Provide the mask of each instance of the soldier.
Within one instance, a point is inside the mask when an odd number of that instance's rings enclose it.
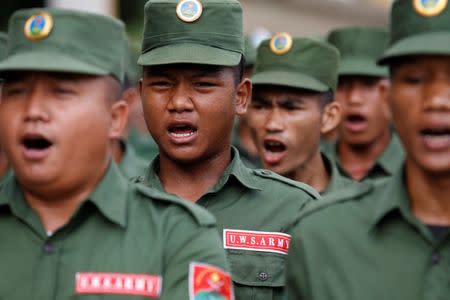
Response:
[[[145,23],[142,52],[138,62],[144,66],[144,75],[140,85],[145,118],[149,129],[159,147],[159,155],[152,163],[144,179],[146,184],[159,190],[168,192],[205,207],[217,217],[224,247],[227,251],[235,287],[236,299],[279,299],[283,298],[284,276],[284,262],[290,238],[291,224],[305,204],[320,196],[310,187],[284,178],[266,170],[253,170],[244,166],[236,149],[231,147],[231,133],[235,116],[244,114],[251,91],[251,81],[242,77],[243,59],[242,9],[238,1],[232,0],[207,1],[187,0],[150,0],[145,7]],[[190,7],[195,14],[190,14],[185,7]]]
[[[0,145],[0,185],[10,172],[7,159]],[[0,33],[0,60],[3,59],[6,54],[7,40],[7,35],[4,33]]]
[[[289,33],[278,33],[269,41],[264,42],[258,49],[258,55],[254,74],[252,80],[254,88],[252,100],[248,114],[249,123],[263,166],[279,174],[300,182],[307,183],[322,193],[333,192],[341,188],[347,188],[354,182],[340,175],[335,165],[320,150],[320,140],[322,135],[334,130],[338,126],[340,119],[340,106],[333,99],[337,81],[337,71],[339,59],[339,54],[336,48],[325,43],[305,38],[292,38]]]
[[[122,62],[125,31],[122,23],[109,17],[67,10],[49,9],[18,10],[10,19],[9,28],[10,43],[6,59],[0,63],[0,76],[4,79],[0,109],[0,138],[15,174],[5,181],[0,191],[0,279],[0,298],[9,300],[94,298],[109,299],[134,299],[138,297],[165,299],[194,299],[194,292],[220,293],[226,299],[232,299],[231,278],[222,268],[226,268],[226,259],[217,234],[214,218],[204,210],[171,196],[128,182],[111,159],[111,139],[119,136],[126,122],[127,105],[120,97],[120,83],[123,77],[123,66]]]
[[[314,205],[301,217],[295,237],[292,242],[288,259],[288,279],[289,299],[347,299],[448,299],[449,291],[450,210],[449,206],[450,180],[450,8],[447,1],[422,1],[398,0],[393,3],[391,22],[392,35],[390,45],[380,62],[390,67],[391,84],[390,101],[394,122],[400,138],[406,149],[406,162],[385,184],[361,191],[358,197],[334,194],[334,199],[324,199],[320,207]]]
[[[387,94],[389,87],[387,68],[376,65],[376,60],[383,52],[387,44],[388,34],[386,30],[381,28],[350,27],[335,30],[329,33],[328,42],[337,47],[341,54],[341,60],[339,70],[339,79],[336,100],[342,105],[342,121],[338,131],[338,141],[336,145],[325,148],[332,159],[336,161],[343,175],[361,181],[368,179],[381,179],[391,176],[403,161],[403,150],[395,134],[390,127],[390,113],[387,101]]]

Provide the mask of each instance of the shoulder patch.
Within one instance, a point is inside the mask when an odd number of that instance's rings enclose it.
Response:
[[[263,169],[255,169],[254,171],[253,169],[254,174],[260,177],[269,179],[277,181],[302,190],[308,194],[313,198],[316,199],[320,199],[321,197],[320,195],[315,189],[308,185],[297,181],[292,180],[269,170]]]
[[[137,183],[135,185],[139,193],[145,197],[151,198],[156,201],[165,202],[169,204],[177,205],[183,208],[196,220],[199,225],[204,226],[211,226],[216,224],[216,220],[214,216],[210,213],[201,207],[190,202],[186,200],[183,200],[173,195],[161,192],[146,186],[142,184]]]
[[[300,214],[298,218],[299,221],[304,218],[317,212],[327,207],[337,204],[355,200],[356,202],[364,196],[372,192],[374,188],[374,184],[369,182],[365,182],[358,185],[354,185],[348,188],[341,191],[324,196],[320,201],[315,201],[311,203],[311,205],[306,206],[304,210]]]

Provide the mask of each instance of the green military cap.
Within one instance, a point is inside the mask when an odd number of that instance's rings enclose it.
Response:
[[[138,61],[139,65],[154,65],[178,63],[186,63],[231,66],[238,65],[244,52],[244,44],[242,20],[242,9],[240,3],[236,0],[149,0],[145,6],[144,31],[142,45],[142,53]]]
[[[7,42],[7,35],[4,33],[0,32],[0,59],[2,59],[4,58],[6,54]]]
[[[15,12],[10,19],[8,28],[9,44],[5,60],[0,63],[0,71],[34,70],[38,71],[61,72],[95,75],[112,75],[120,81],[123,80],[124,71],[123,60],[126,35],[124,26],[122,22],[113,18],[85,12],[57,9],[26,9]]]
[[[365,76],[388,77],[388,69],[377,65],[377,60],[382,54],[387,46],[389,38],[389,34],[387,30],[383,28],[359,27],[347,27],[333,30],[328,35],[328,42],[340,50],[341,58],[339,69],[339,75],[360,75]]]
[[[244,48],[245,64],[247,66],[252,66],[255,64],[256,60],[257,53],[256,49],[253,45],[249,37],[250,36],[245,36],[244,44],[245,50]]]
[[[450,8],[447,0],[397,0],[393,5],[391,12],[391,37],[389,46],[379,62],[381,64],[386,64],[388,60],[397,57],[421,54],[450,55]]]
[[[326,43],[307,38],[297,38],[293,39],[288,33],[278,33],[269,40],[264,41],[258,49],[257,60],[252,81],[254,85],[269,84],[286,86],[306,89],[319,92],[325,92],[329,90],[336,91],[337,79],[337,72],[339,61],[339,53],[336,48]]]

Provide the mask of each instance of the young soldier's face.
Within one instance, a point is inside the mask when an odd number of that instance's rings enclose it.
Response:
[[[387,101],[386,94],[388,86],[387,80],[374,77],[354,76],[341,76],[336,94],[336,101],[341,104],[342,112],[342,121],[339,130],[339,139],[346,144],[364,146],[370,145],[379,139],[388,130],[390,119],[390,114]]]
[[[391,77],[392,87],[390,100],[395,123],[399,136],[404,144],[408,160],[421,169],[430,173],[450,173],[450,56],[417,56],[395,65]]]
[[[111,82],[112,78],[74,75],[58,73],[27,72],[7,73],[3,86],[0,107],[0,138],[6,154],[21,184],[28,188],[44,188],[50,191],[65,190],[69,187],[80,185],[94,174],[103,172],[109,158],[109,138],[114,138],[121,132],[125,119],[118,123],[116,113],[113,117],[114,106],[123,104],[112,103],[108,94],[111,89]]]
[[[229,151],[232,128],[236,114],[241,115],[245,113],[247,102],[251,88],[249,82],[237,84],[232,68],[200,65],[180,64],[176,65],[169,65],[146,67],[143,79],[140,84],[141,95],[143,103],[144,114],[149,131],[159,146],[160,154],[180,163],[189,163],[212,159],[225,151]]]
[[[320,104],[321,94],[286,87],[268,86],[259,86],[255,88],[248,114],[249,125],[262,163],[264,167],[284,176],[292,177],[296,170],[303,168],[319,151],[322,122],[322,110]]]

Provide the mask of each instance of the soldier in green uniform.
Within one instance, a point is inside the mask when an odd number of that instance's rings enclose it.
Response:
[[[333,162],[320,152],[320,140],[322,135],[334,130],[338,126],[340,119],[340,107],[333,95],[336,88],[339,53],[336,48],[325,43],[306,38],[292,38],[288,32],[275,34],[270,41],[265,41],[258,49],[258,55],[254,74],[252,80],[254,88],[252,101],[248,113],[249,123],[263,166],[279,174],[295,180],[309,184],[321,193],[334,192],[341,188],[346,188],[354,182],[342,176]]]
[[[0,185],[10,172],[8,162],[0,144]],[[4,33],[0,33],[0,60],[3,59],[6,54],[7,40],[7,35]]]
[[[246,166],[254,168],[257,168],[261,166],[256,147],[251,136],[248,120],[247,114],[245,114],[236,119],[236,123],[233,131],[232,140],[232,144],[236,147],[239,152],[241,158]],[[244,42],[244,52],[245,60],[244,77],[249,78],[252,76],[254,66],[256,59],[256,50],[251,43],[250,38],[246,35]]]
[[[385,184],[376,186],[371,189],[362,188],[358,197],[334,194],[334,199],[324,199],[319,206],[312,205],[301,217],[292,242],[288,259],[287,281],[290,299],[306,299],[310,300],[327,299],[344,300],[361,299],[447,299],[449,295],[450,211],[449,207],[450,183],[450,5],[447,1],[422,1],[398,0],[393,3],[391,19],[392,35],[390,45],[379,63],[390,66],[391,82],[390,103],[397,131],[406,151],[406,162]]]
[[[285,256],[289,242],[292,223],[306,203],[320,196],[310,187],[279,176],[267,170],[253,170],[244,166],[236,149],[231,147],[231,133],[235,116],[244,114],[251,91],[251,80],[242,77],[243,63],[242,9],[238,1],[232,0],[206,1],[186,0],[150,0],[145,7],[145,23],[142,52],[138,62],[144,66],[144,74],[141,84],[141,96],[148,128],[158,144],[160,153],[152,163],[143,181],[149,186],[176,195],[206,208],[216,216],[220,234],[223,238],[223,246],[227,251],[237,299],[279,299],[283,298]]]
[[[404,156],[403,150],[396,136],[391,129],[391,120],[387,97],[389,86],[387,68],[376,65],[376,59],[383,53],[388,41],[388,31],[382,28],[352,27],[337,29],[329,33],[328,42],[338,48],[341,54],[341,60],[339,70],[339,79],[336,99],[342,106],[342,119],[338,132],[338,142],[334,146],[324,148],[332,159],[336,161],[343,175],[361,181],[368,179],[380,179],[388,177],[402,164]]]
[[[118,136],[125,125],[127,106],[120,98],[120,83],[123,77],[122,48],[125,31],[122,23],[109,17],[67,10],[49,9],[31,9],[17,11],[11,18],[9,25],[9,45],[6,59],[0,63],[0,77],[4,79],[0,109],[0,141],[15,173],[3,183],[0,194],[0,299],[16,300],[31,299],[178,299],[194,299],[195,294],[208,288],[211,294],[219,293],[232,300],[231,277],[221,269],[226,268],[226,258],[215,225],[215,220],[208,212],[176,198],[140,185],[129,183],[111,159],[110,139]],[[207,281],[201,286],[195,285],[199,279]],[[207,282],[215,285],[209,288]]]

